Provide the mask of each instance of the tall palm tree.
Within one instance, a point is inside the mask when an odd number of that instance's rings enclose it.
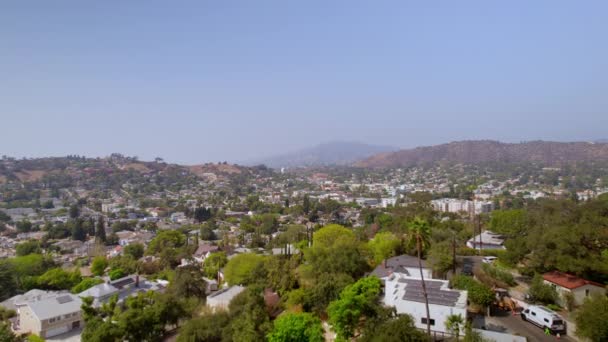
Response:
[[[422,269],[422,251],[430,245],[430,226],[428,221],[419,217],[415,217],[413,221],[409,225],[409,246],[416,246],[419,267],[422,285],[422,289],[425,302],[426,312],[427,335],[431,336],[430,321],[430,313],[427,292]]]
[[[459,313],[458,315],[452,314],[447,317],[445,324],[447,330],[453,333],[456,337],[456,341],[459,341],[459,334],[461,329],[464,325],[464,321],[462,316]]]

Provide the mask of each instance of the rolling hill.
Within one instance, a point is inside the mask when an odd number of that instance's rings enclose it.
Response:
[[[562,142],[534,141],[519,143],[505,143],[488,140],[479,140],[475,141],[459,141],[433,146],[419,147],[412,149],[406,149],[390,153],[380,153],[359,161],[354,164],[359,167],[381,168],[396,167],[405,167],[440,162],[475,164],[491,162],[533,162],[549,166],[573,162],[598,161],[608,161],[608,144],[604,143],[576,142]]]
[[[349,165],[357,161],[379,153],[387,152],[397,150],[393,147],[372,145],[355,142],[342,142],[336,141],[320,144],[316,146],[268,158],[253,161],[246,163],[250,165],[263,164],[272,168],[291,167],[325,166],[334,165]]]

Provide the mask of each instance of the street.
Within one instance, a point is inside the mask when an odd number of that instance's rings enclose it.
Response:
[[[473,324],[475,328],[480,328],[485,327],[485,329],[495,331],[509,333],[524,336],[530,341],[544,341],[549,342],[558,340],[557,336],[553,335],[549,336],[545,335],[542,329],[528,322],[523,321],[519,315],[514,316],[508,312],[494,309],[493,316],[489,317],[477,316],[474,319]],[[559,340],[562,341],[579,341],[574,337],[562,335]]]

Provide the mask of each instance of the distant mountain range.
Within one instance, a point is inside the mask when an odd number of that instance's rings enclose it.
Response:
[[[534,141],[519,143],[504,143],[488,140],[480,140],[476,141],[458,141],[439,145],[406,149],[395,152],[378,154],[362,160],[355,163],[355,166],[375,168],[404,167],[440,162],[475,164],[491,162],[534,162],[549,166],[572,162],[595,161],[608,161],[608,143],[592,142],[560,142]]]
[[[317,145],[317,146],[258,160],[247,162],[248,165],[263,164],[271,168],[292,167],[326,166],[333,165],[349,165],[359,160],[381,153],[396,151],[397,148],[385,146],[372,145],[356,142],[351,142],[335,141]]]

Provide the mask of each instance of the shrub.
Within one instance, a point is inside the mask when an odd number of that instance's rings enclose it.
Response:
[[[545,284],[542,277],[538,274],[534,276],[528,292],[533,301],[538,302],[545,304],[555,304],[558,298],[558,295],[555,289],[549,285]]]
[[[513,277],[511,273],[507,272],[489,264],[482,264],[482,268],[485,273],[492,278],[509,286],[514,286],[517,284]]]
[[[451,281],[453,287],[459,289],[468,291],[468,298],[472,303],[484,306],[488,306],[494,301],[495,295],[493,290],[487,286],[477,281],[473,278],[468,276],[458,275],[453,277]]]

